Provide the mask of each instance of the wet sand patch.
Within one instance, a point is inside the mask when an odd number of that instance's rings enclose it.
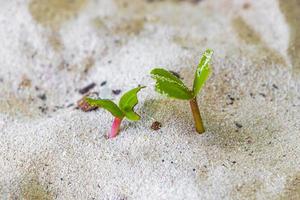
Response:
[[[49,27],[56,29],[60,27],[63,23],[67,21],[73,17],[75,17],[84,6],[87,2],[87,0],[36,0],[32,0],[29,4],[29,10],[31,14],[35,21],[44,26]]]
[[[44,186],[39,182],[38,177],[34,176],[35,177],[30,177],[29,179],[25,181],[21,187],[21,195],[23,199],[38,200],[50,200],[54,199],[50,192],[48,192]]]
[[[290,38],[288,50],[288,53],[290,57],[293,68],[293,72],[297,74],[300,74],[300,1],[298,0],[279,0],[279,5],[281,10],[285,16],[287,22],[290,27]]]
[[[58,52],[63,48],[63,44],[60,37],[59,32],[60,27],[66,22],[71,19],[75,17],[82,9],[87,4],[88,0],[31,0],[28,6],[29,11],[35,21],[39,24],[46,28],[49,28],[50,33],[47,38],[48,38],[48,42],[53,49]]]
[[[35,112],[31,109],[30,108],[30,104],[32,103],[29,99],[21,98],[18,97],[14,95],[10,94],[6,99],[0,99],[0,113],[8,114],[8,115],[12,116],[16,116],[20,115],[24,116],[31,117],[35,116]]]
[[[239,39],[246,43],[248,45],[253,45],[257,47],[257,52],[256,54],[252,56],[254,60],[259,60],[263,59],[267,64],[271,64],[272,63],[284,65],[286,64],[285,60],[282,55],[281,55],[276,51],[270,48],[262,39],[259,33],[257,32],[249,25],[247,23],[242,17],[238,16],[232,20],[232,25]]]
[[[300,173],[299,171],[296,175],[291,178],[291,180],[287,183],[285,191],[281,197],[280,200],[284,200],[299,199],[300,197]]]

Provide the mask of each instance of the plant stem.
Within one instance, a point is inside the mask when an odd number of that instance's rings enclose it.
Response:
[[[113,138],[117,136],[119,132],[121,123],[123,118],[118,118],[116,117],[113,122],[113,124],[111,130],[111,131],[108,137],[111,138]]]
[[[190,100],[190,105],[192,112],[195,123],[196,131],[200,134],[204,133],[205,131],[202,120],[201,115],[199,109],[199,108],[196,97],[195,97]]]

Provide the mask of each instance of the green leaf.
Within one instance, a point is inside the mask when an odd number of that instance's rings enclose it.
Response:
[[[133,111],[127,111],[125,114],[126,118],[133,121],[136,121],[140,120],[141,117],[135,112]]]
[[[123,111],[125,115],[129,120],[136,121],[140,119],[140,116],[134,112],[134,108],[137,104],[138,102],[137,93],[142,89],[146,87],[142,86],[133,89],[125,93],[121,98],[119,102],[119,106],[122,111]]]
[[[211,65],[210,63],[213,52],[211,49],[207,49],[204,53],[200,61],[196,71],[194,80],[193,89],[194,96],[196,96],[200,91],[206,81],[211,73],[212,69],[211,70]]]
[[[87,103],[88,103],[92,106],[97,106],[105,109],[110,112],[113,116],[120,118],[123,118],[124,116],[124,114],[115,103],[110,100],[104,99],[96,99],[86,98]]]
[[[170,72],[164,69],[160,68],[155,68],[150,72],[152,77],[152,78],[156,80],[155,89],[157,92],[169,97],[178,99],[187,100],[191,99],[193,96],[192,92],[186,87],[182,81]]]

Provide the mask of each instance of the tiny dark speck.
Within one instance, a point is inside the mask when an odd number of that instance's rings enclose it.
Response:
[[[236,127],[238,128],[242,128],[243,127],[240,123],[236,122],[235,123]]]
[[[48,109],[47,107],[39,106],[38,108],[42,113],[46,113]]]
[[[175,162],[171,161],[171,165],[172,164]]]
[[[121,92],[122,91],[118,89],[116,90],[112,90],[112,93],[115,95],[119,95]]]
[[[169,70],[169,72],[170,72],[175,76],[180,79],[182,79],[179,73],[174,71]]]
[[[74,103],[71,103],[66,106],[68,108],[74,106]]]
[[[86,86],[79,90],[80,95],[81,94],[85,94],[95,87],[97,85],[94,83],[90,83],[90,84]]]
[[[195,167],[193,170],[194,171],[196,171]]]
[[[46,94],[40,94],[39,96],[38,94],[38,98],[39,98],[44,101],[47,99]]]
[[[230,95],[227,95],[228,99],[229,97],[230,102],[226,104],[229,105],[233,105],[233,104],[235,100],[235,98]]]
[[[260,93],[258,94],[265,98],[266,96],[266,94],[262,93]]]
[[[100,86],[103,86],[107,84],[107,81],[102,81],[104,82],[101,82]]]
[[[232,161],[233,164],[236,164],[236,161]]]
[[[162,163],[163,162],[166,160],[162,159]]]
[[[274,89],[278,89],[278,86],[275,84],[272,85]]]

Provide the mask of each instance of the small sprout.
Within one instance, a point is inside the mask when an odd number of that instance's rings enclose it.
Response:
[[[193,89],[191,90],[177,77],[172,73],[164,69],[160,68],[156,68],[151,71],[152,78],[156,80],[155,89],[157,92],[162,94],[168,97],[183,100],[189,100],[193,116],[195,123],[196,130],[199,134],[205,132],[197,101],[197,96],[203,86],[211,73],[211,65],[210,63],[213,51],[209,49],[204,52],[204,53],[199,63],[196,71],[193,85]]]
[[[115,118],[112,126],[111,131],[107,137],[112,138],[116,137],[119,132],[121,123],[124,118],[128,118],[127,119],[132,121],[136,121],[140,120],[140,116],[134,111],[134,108],[137,104],[138,102],[137,93],[142,89],[146,87],[142,86],[133,89],[127,92],[120,98],[119,105],[115,104],[113,101],[105,99],[96,99],[86,98],[86,101],[89,105],[94,106],[101,107],[105,109],[111,113]]]

